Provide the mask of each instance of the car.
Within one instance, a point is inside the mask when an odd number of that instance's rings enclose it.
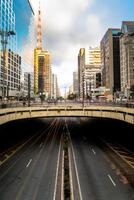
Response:
[[[122,97],[121,102],[127,102],[127,98],[123,98]]]
[[[127,102],[127,98],[123,98],[119,97],[121,98],[116,98],[116,103],[118,103]]]

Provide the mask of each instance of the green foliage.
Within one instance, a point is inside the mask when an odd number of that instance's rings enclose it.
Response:
[[[76,99],[76,94],[72,94],[74,93],[70,94],[69,93],[68,98],[69,100],[73,100]]]

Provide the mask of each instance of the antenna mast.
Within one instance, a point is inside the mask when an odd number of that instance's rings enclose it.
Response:
[[[40,0],[39,1],[39,6],[38,15],[37,28],[37,49],[42,49],[42,29],[41,16],[41,11],[40,4]]]

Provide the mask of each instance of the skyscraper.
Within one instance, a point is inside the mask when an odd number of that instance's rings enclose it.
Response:
[[[38,55],[39,70],[38,79],[38,92],[41,93],[45,93],[46,95],[46,97],[50,97],[51,91],[51,72],[50,59],[50,55],[48,51],[44,51],[42,50]]]
[[[89,47],[91,48],[84,50],[86,49],[80,49],[78,57],[78,77],[79,90],[80,98],[83,99],[86,97],[88,98],[90,95],[90,97],[92,96],[91,91],[93,94],[93,92],[96,88],[100,86],[100,82],[98,85],[98,79],[97,74],[102,75],[100,74],[101,70],[101,63],[100,48],[98,47]]]
[[[13,6],[13,0],[0,0],[0,30],[5,31],[14,31],[15,33],[15,14]],[[10,47],[11,51],[13,51],[17,50],[16,49],[16,38],[15,36],[13,37],[8,37],[7,46],[8,50]],[[1,44],[0,42],[0,46],[1,48]]]
[[[123,23],[122,21],[122,26],[121,31],[122,33],[120,41],[120,52],[121,70],[121,90],[127,98],[130,94],[130,89],[133,84],[134,86],[134,21],[124,21]]]
[[[74,72],[73,73],[73,91],[77,96],[78,94],[78,72],[76,71]]]
[[[98,65],[100,68],[101,62],[101,60],[100,47],[88,47],[90,48],[86,50],[85,64],[88,65]]]
[[[83,96],[83,72],[85,64],[85,48],[81,48],[79,51],[78,58],[78,85],[79,89],[78,87],[79,93],[79,98],[82,98]]]
[[[34,92],[33,88],[34,89],[33,87],[34,85],[33,72],[24,72],[23,77],[23,88],[24,96],[27,96],[28,94],[28,77],[30,73],[30,93],[32,97],[34,93]]]
[[[105,86],[108,90],[109,88],[109,94],[111,97],[112,99],[114,92],[121,90],[120,89],[120,34],[121,30],[119,29],[108,29],[108,30],[101,41],[101,53],[102,71],[102,86]]]
[[[12,0],[0,0],[0,31],[1,35],[0,52],[0,96],[10,96],[16,96],[20,90],[20,85],[21,65],[21,58],[16,52],[16,36],[11,34],[18,33],[16,33],[15,24],[15,14],[13,5],[14,1]],[[3,40],[5,44],[5,47],[2,46]]]
[[[52,98],[57,99],[59,96],[59,90],[58,86],[57,75],[56,74],[52,74],[52,91],[51,89],[52,93],[52,96],[51,94]]]
[[[42,26],[41,17],[41,13],[40,4],[39,7],[37,21],[37,46],[34,50],[34,93],[37,94],[45,94],[47,98],[51,96],[51,69],[50,60],[50,56],[49,52],[43,49],[42,46]]]

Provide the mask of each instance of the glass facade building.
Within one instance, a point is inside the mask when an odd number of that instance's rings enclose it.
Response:
[[[13,8],[13,0],[0,0],[0,30],[3,31],[14,31],[15,33],[15,14]],[[10,49],[10,50],[15,52],[16,50],[16,36],[10,37],[8,37],[8,41],[7,48]]]
[[[5,41],[8,41],[3,50],[2,43],[0,43],[0,97],[2,97],[4,93],[4,97],[9,97],[9,96],[13,97],[17,96],[20,90],[20,86],[21,66],[21,58],[17,53],[17,45],[16,40],[17,36],[15,25],[15,16],[14,7],[13,5],[14,1],[12,0],[0,0],[0,22],[1,40]],[[9,35],[6,37],[2,38],[2,34],[6,35],[9,31],[12,31],[16,34],[14,35]],[[2,53],[5,52],[5,55]],[[4,56],[4,60],[3,58]]]

